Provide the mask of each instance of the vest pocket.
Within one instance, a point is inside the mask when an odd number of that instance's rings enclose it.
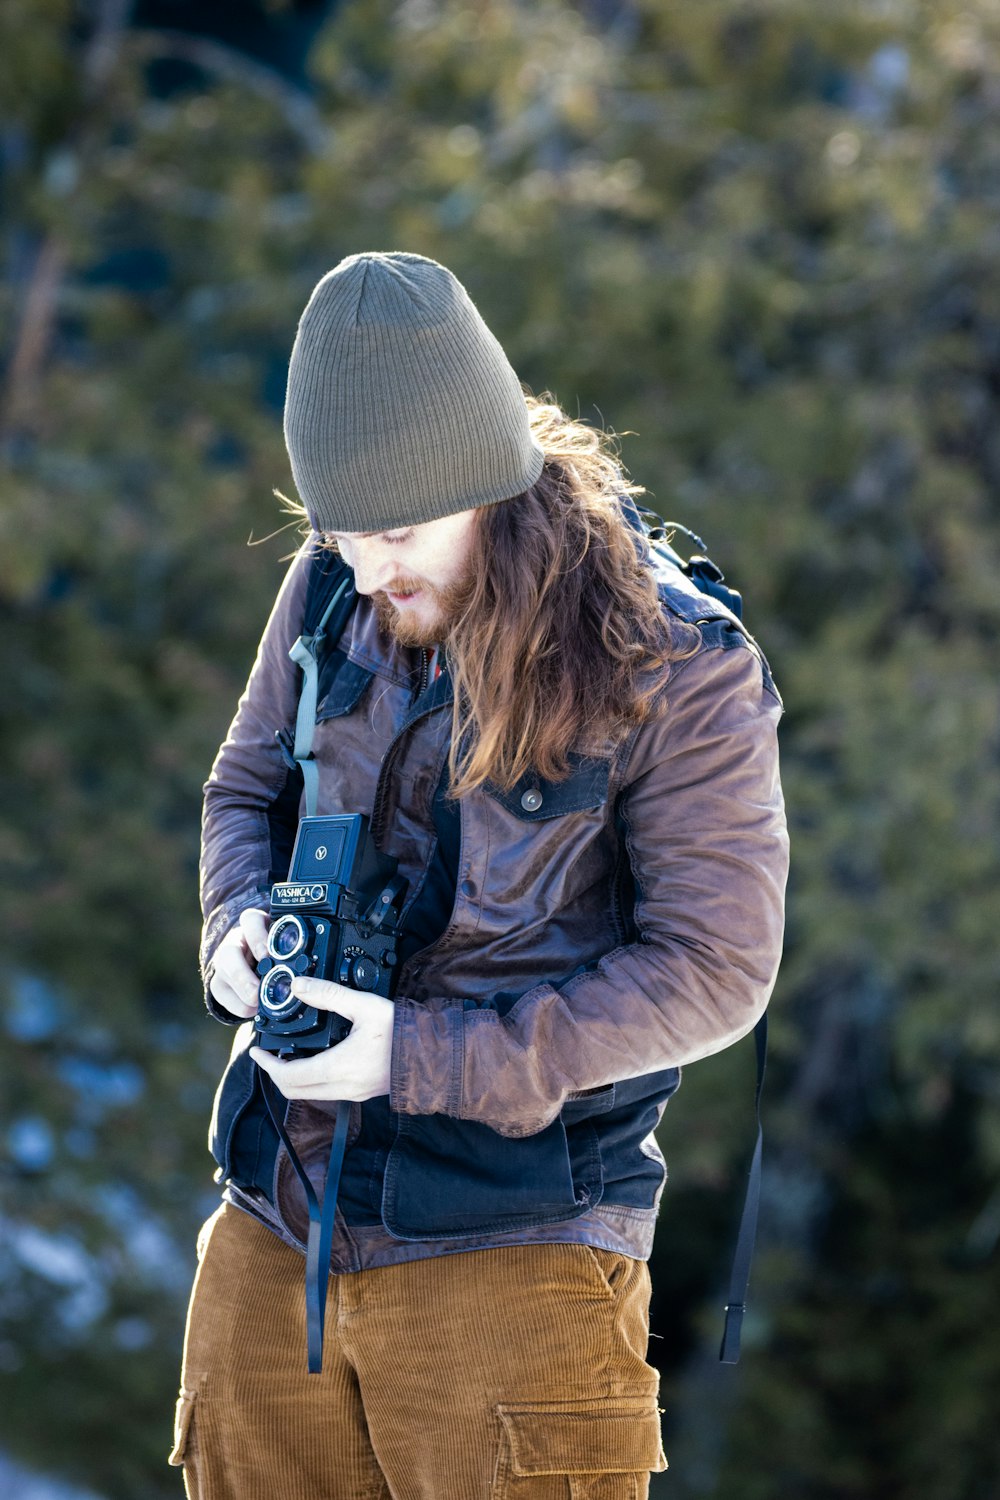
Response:
[[[561,1118],[566,1125],[581,1121],[596,1115],[604,1114],[610,1111],[615,1103],[617,1085],[612,1083],[605,1086],[569,1095],[561,1111]]]
[[[574,1127],[571,1141],[560,1119],[533,1136],[515,1139],[505,1137],[477,1122],[455,1120],[443,1115],[419,1116],[402,1115],[387,1159],[382,1202],[382,1220],[393,1237],[408,1240],[470,1237],[566,1220],[580,1216],[599,1202],[604,1188],[596,1133],[591,1126]]]

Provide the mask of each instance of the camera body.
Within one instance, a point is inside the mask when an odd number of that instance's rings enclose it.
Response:
[[[398,968],[399,913],[407,883],[396,875],[396,861],[378,851],[369,837],[368,819],[362,814],[305,817],[299,822],[287,881],[272,885],[267,953],[256,966],[261,977],[255,1026],[257,1045],[285,1059],[311,1054],[341,1042],[350,1030],[350,1023],[338,1014],[308,1006],[291,993],[291,984],[298,975],[334,981],[353,989],[391,997]]]

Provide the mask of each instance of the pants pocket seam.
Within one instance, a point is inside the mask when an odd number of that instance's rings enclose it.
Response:
[[[599,1253],[594,1246],[586,1244],[582,1247],[588,1252],[589,1257],[599,1276],[609,1300],[613,1300],[618,1294],[627,1269],[626,1262],[628,1257],[617,1255],[618,1264],[615,1270],[615,1280],[611,1280]],[[601,1252],[605,1254],[615,1254],[615,1252]]]

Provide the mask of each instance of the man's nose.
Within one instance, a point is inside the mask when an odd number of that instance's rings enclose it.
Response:
[[[385,588],[386,584],[392,581],[399,568],[388,553],[381,553],[363,544],[355,543],[353,562],[356,589],[358,593],[369,595]]]

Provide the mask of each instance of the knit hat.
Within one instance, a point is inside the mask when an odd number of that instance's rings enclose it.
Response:
[[[528,406],[514,370],[463,286],[449,270],[429,258],[406,252],[367,252],[348,256],[318,282],[301,317],[290,361],[284,416],[285,439],[298,492],[315,531],[374,531],[416,524],[523,494],[541,475],[545,453],[530,431]]]

